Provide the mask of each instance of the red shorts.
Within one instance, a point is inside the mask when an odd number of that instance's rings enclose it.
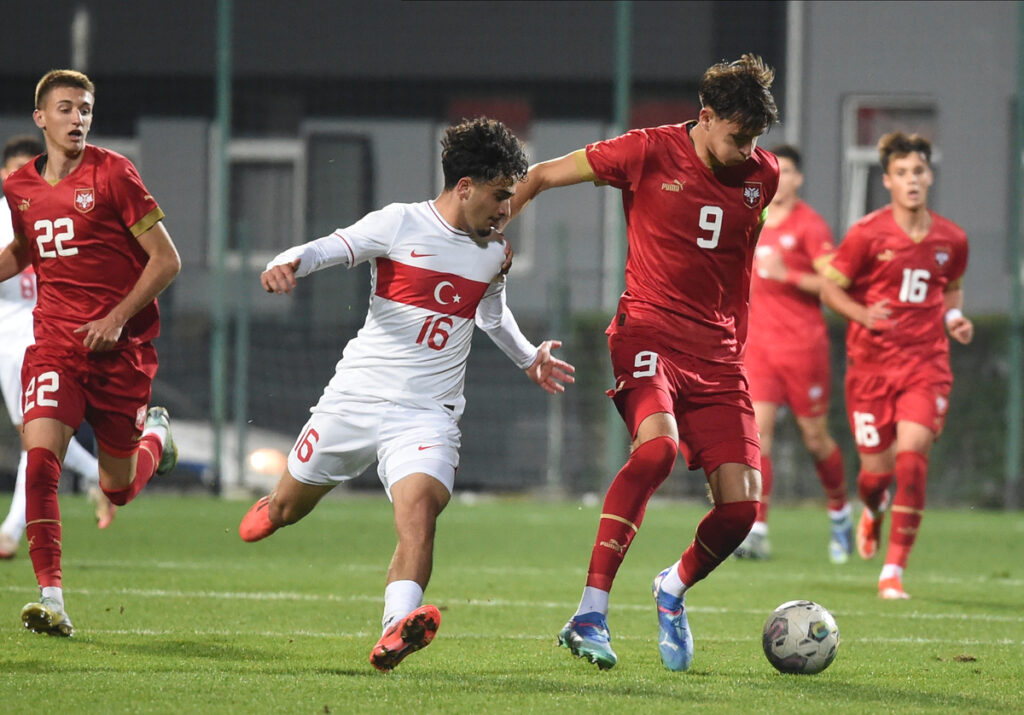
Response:
[[[760,470],[760,442],[743,366],[714,363],[666,349],[647,337],[618,332],[608,338],[616,386],[609,393],[633,437],[644,419],[652,414],[665,412],[673,415],[678,425],[681,451],[691,469],[702,468],[709,475],[723,463],[741,463]]]
[[[157,354],[151,342],[114,351],[84,353],[35,344],[27,349],[22,369],[24,423],[39,418],[53,418],[76,429],[85,420],[93,427],[98,442],[105,452],[117,457],[128,457],[136,451],[143,427],[151,394],[151,384],[157,370]]]
[[[948,369],[916,365],[916,369],[882,373],[853,371],[848,369],[845,386],[847,414],[858,452],[880,453],[889,448],[895,439],[897,422],[906,421],[926,426],[938,436],[942,432],[948,409],[953,378]]]
[[[797,417],[817,417],[827,414],[831,390],[831,377],[829,343],[825,340],[804,351],[774,350],[766,346],[760,348],[748,345],[744,363],[750,382],[750,392],[753,402],[765,402],[777,405],[787,405]]]

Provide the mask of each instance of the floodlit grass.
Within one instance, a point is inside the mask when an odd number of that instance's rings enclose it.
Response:
[[[430,601],[441,608],[444,620],[435,642],[386,676],[371,669],[367,654],[379,635],[384,575],[393,547],[390,507],[383,495],[326,500],[305,520],[256,545],[240,542],[235,527],[249,504],[152,494],[120,511],[111,529],[96,531],[87,502],[63,496],[66,601],[77,632],[71,640],[32,635],[19,624],[19,609],[37,596],[25,546],[15,561],[0,563],[0,710],[6,713],[207,712],[259,713],[440,712],[760,712],[1008,712],[1024,710],[1024,515],[970,511],[928,511],[905,583],[912,601],[881,602],[875,592],[880,561],[831,566],[826,557],[827,522],[822,508],[775,507],[771,519],[774,560],[760,563],[729,560],[687,596],[697,653],[690,673],[669,673],[659,664],[650,580],[686,546],[705,507],[697,504],[654,503],[617,579],[609,620],[620,665],[604,672],[555,646],[555,634],[576,608],[600,507],[517,499],[455,501],[441,518]],[[761,653],[760,632],[767,615],[781,602],[798,598],[814,599],[834,612],[842,641],[836,662],[820,676],[785,676],[774,671]]]

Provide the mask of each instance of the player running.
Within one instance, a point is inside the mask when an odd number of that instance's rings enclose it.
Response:
[[[34,121],[42,131],[47,152],[9,176],[3,186],[12,217],[15,240],[0,252],[0,282],[18,274],[31,263],[37,277],[38,301],[34,313],[35,344],[26,350],[22,372],[24,420],[23,443],[27,453],[26,490],[26,532],[31,560],[41,591],[41,601],[27,604],[20,613],[25,626],[36,632],[70,637],[74,630],[64,606],[61,564],[62,535],[57,490],[63,456],[75,430],[86,419],[97,437],[101,489],[114,504],[123,505],[134,498],[154,474],[169,471],[177,460],[165,408],[148,406],[158,359],[152,341],[160,331],[156,298],[180,270],[180,258],[162,222],[164,214],[127,158],[85,143],[93,119],[94,86],[86,75],[73,70],[52,70],[36,86]]]
[[[528,167],[520,142],[498,121],[481,118],[449,127],[442,142],[443,191],[435,200],[412,204],[391,204],[330,235],[285,251],[270,262],[260,281],[267,292],[289,293],[299,279],[325,267],[370,262],[372,297],[365,324],[344,349],[342,358],[288,457],[287,469],[270,495],[258,500],[239,524],[241,538],[255,542],[304,517],[337,484],[355,478],[377,460],[378,474],[393,505],[398,543],[388,571],[381,637],[369,655],[372,666],[389,672],[409,654],[431,643],[441,620],[438,608],[421,604],[431,573],[436,520],[450,498],[458,465],[461,434],[458,424],[464,409],[463,385],[474,325],[478,325],[528,377],[550,393],[561,392],[573,380],[574,367],[550,355],[561,343],[554,339],[535,347],[523,336],[505,302],[506,251],[503,236],[493,228],[508,217],[509,202]]]
[[[12,424],[21,436],[22,406],[21,369],[26,348],[34,342],[32,311],[36,302],[36,283],[34,271],[30,265],[18,275],[0,284],[0,387]],[[95,502],[97,524],[102,530],[111,524],[116,508],[98,488],[98,461],[77,439],[69,441],[63,467],[79,473],[89,485],[89,499]],[[11,559],[16,555],[25,526],[25,475],[27,467],[27,453],[22,449],[10,509],[0,528],[0,559]],[[44,151],[42,142],[32,136],[11,137],[5,145],[0,166],[0,182]],[[0,250],[13,241],[13,231],[6,199],[0,194]]]
[[[835,251],[830,230],[820,215],[800,198],[799,190],[803,182],[800,153],[794,146],[780,145],[771,150],[779,160],[780,174],[778,191],[769,206],[755,255],[755,270],[751,281],[749,329],[744,364],[749,376],[751,395],[761,443],[762,494],[756,519],[749,535],[734,553],[741,558],[765,559],[770,557],[767,520],[773,481],[772,449],[778,408],[788,405],[793,414],[826,495],[831,527],[828,554],[832,563],[846,563],[854,545],[842,455],[826,424],[831,390],[830,345],[819,297],[823,279],[820,273]]]
[[[726,559],[745,538],[755,518],[760,491],[760,452],[756,425],[742,363],[752,258],[765,209],[775,193],[779,174],[776,157],[756,147],[757,140],[778,118],[770,88],[775,73],[758,57],[745,54],[740,60],[709,67],[699,83],[700,112],[697,121],[633,131],[531,167],[525,184],[512,201],[513,216],[542,190],[590,181],[622,190],[629,246],[625,271],[626,287],[608,331],[615,386],[609,393],[624,420],[632,440],[632,452],[606,494],[580,605],[557,638],[574,653],[608,669],[617,663],[606,622],[610,587],[643,517],[648,500],[672,470],[681,449],[691,468],[703,467],[714,503],[680,560],[657,575],[652,588],[658,612],[660,655],[666,668],[680,672],[690,667],[694,648],[684,604],[684,593]]]
[[[908,598],[901,580],[921,522],[925,501],[928,455],[945,422],[952,384],[947,333],[963,345],[973,338],[973,323],[962,315],[963,300],[962,279],[967,266],[968,244],[963,229],[927,208],[928,192],[934,179],[930,163],[931,145],[924,137],[896,132],[883,136],[878,144],[884,184],[891,197],[891,204],[862,218],[848,231],[827,271],[822,296],[825,303],[849,320],[847,339],[846,406],[861,464],[857,488],[865,506],[856,533],[857,548],[862,558],[872,558],[876,553],[892,480],[896,481],[888,550],[879,581],[879,596],[888,599]]]

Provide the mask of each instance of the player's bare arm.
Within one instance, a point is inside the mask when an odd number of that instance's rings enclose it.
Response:
[[[18,274],[26,268],[30,262],[27,240],[22,236],[16,235],[13,241],[0,251],[0,281],[6,280]]]
[[[518,185],[515,195],[511,197],[510,218],[516,216],[537,194],[551,188],[576,184],[595,179],[594,172],[586,158],[585,150],[581,149],[564,156],[536,164],[530,167],[525,180]]]
[[[963,288],[953,288],[945,292],[943,296],[945,309],[944,314],[944,322],[949,335],[958,342],[965,345],[970,343],[973,338],[973,323],[962,313],[963,301]]]
[[[287,294],[296,287],[296,271],[301,261],[299,257],[290,262],[271,266],[261,274],[261,284],[266,292],[278,294]]]
[[[85,324],[76,329],[75,333],[83,334],[83,344],[92,351],[104,351],[112,349],[116,344],[127,321],[152,301],[170,284],[181,268],[180,257],[163,223],[159,221],[136,239],[148,256],[147,264],[129,293],[103,318]]]
[[[892,310],[888,307],[889,300],[885,299],[870,305],[865,305],[855,300],[839,285],[833,280],[825,278],[822,285],[821,297],[824,304],[847,319],[860,323],[870,330],[884,330],[890,328],[889,319]]]
[[[545,390],[551,394],[556,394],[565,390],[565,384],[571,384],[575,381],[574,377],[575,367],[567,362],[554,357],[551,351],[562,346],[561,340],[546,340],[538,348],[537,356],[532,365],[525,370],[528,377]]]

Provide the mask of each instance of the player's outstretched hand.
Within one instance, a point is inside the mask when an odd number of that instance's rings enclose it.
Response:
[[[301,261],[299,257],[289,263],[276,265],[269,268],[261,274],[261,284],[265,291],[270,293],[283,294],[290,293],[296,284],[295,273]]]
[[[950,336],[958,342],[965,345],[970,343],[973,337],[973,323],[967,318],[961,315],[947,322],[946,326]]]
[[[555,340],[544,341],[539,347],[537,356],[533,364],[525,370],[528,377],[549,393],[554,394],[565,391],[565,384],[571,384],[575,382],[574,373],[576,368],[572,365],[555,357],[550,353],[562,345],[561,341]]]
[[[87,323],[77,328],[73,332],[77,334],[84,334],[83,345],[92,351],[101,352],[113,349],[116,345],[122,331],[124,323],[109,315],[103,318]]]

